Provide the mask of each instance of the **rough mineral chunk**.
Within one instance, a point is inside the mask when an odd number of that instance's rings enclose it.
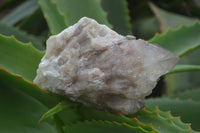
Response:
[[[144,103],[143,99],[152,92],[152,90],[155,86],[159,77],[171,70],[178,60],[178,57],[172,53],[154,44],[150,44],[146,41],[140,39],[136,40],[134,36],[123,36],[118,34],[107,27],[107,26],[98,24],[95,20],[85,17],[81,19],[74,25],[66,29],[57,35],[51,36],[47,41],[47,48],[46,53],[41,62],[37,71],[37,75],[34,81],[40,88],[55,93],[67,96],[71,100],[80,102],[86,105],[113,112],[119,112],[125,114],[134,113],[144,107]]]

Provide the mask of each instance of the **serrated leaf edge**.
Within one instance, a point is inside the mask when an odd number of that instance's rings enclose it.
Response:
[[[124,126],[128,128],[134,128],[132,129],[137,128],[144,132],[149,133],[156,133],[153,131],[148,131],[144,129],[140,126],[136,126],[136,127],[130,125],[126,123],[120,123],[115,121],[101,120],[85,120],[83,121],[78,121],[74,123],[70,123],[69,125],[67,123],[67,126],[71,126],[78,124],[91,124],[89,123],[94,124],[94,123],[109,124],[113,124],[119,126]]]
[[[57,1],[47,0],[53,4],[54,7],[55,5],[55,9],[58,11],[59,15],[63,18],[63,21],[67,28],[68,26],[65,18],[65,14],[61,14],[63,13],[59,10]],[[47,16],[45,12],[43,12],[43,9],[42,11],[43,13],[43,15],[47,23],[50,30],[51,30],[51,28],[49,22],[48,20],[47,22]],[[38,0],[38,4],[41,9],[43,8],[41,7],[40,2],[39,0]],[[51,31],[51,35],[54,35],[55,33]],[[64,30],[64,29],[63,28],[63,30]],[[60,30],[60,32],[61,32],[61,31]]]
[[[163,120],[168,122],[170,123],[180,130],[185,131],[193,132],[192,127],[191,129],[191,124],[189,123],[185,123],[181,121],[180,116],[176,117],[172,116],[171,111],[165,112],[166,111],[161,111],[158,106],[155,106],[154,109],[156,110],[152,111],[154,110],[150,110],[150,108],[148,107],[143,108],[142,112],[143,111],[149,114],[150,115],[155,115],[159,118],[163,119]],[[184,125],[189,127],[188,129],[187,127],[183,129],[183,128],[178,125],[172,120],[175,118],[176,118],[180,120],[179,122],[181,122],[178,124]],[[169,113],[167,114],[171,117],[165,117],[159,113],[162,112]]]
[[[165,33],[159,34],[161,33],[156,33],[153,38],[152,38],[149,40],[148,40],[151,44],[153,41],[154,40],[158,37],[162,37],[167,35],[171,33],[172,32],[177,32],[182,29],[187,28],[193,27],[194,26],[195,28],[196,25],[200,26],[200,24],[198,21],[196,22],[192,25],[187,26],[183,24],[181,25],[176,29],[168,29]],[[194,50],[198,48],[199,46],[200,48],[200,44],[196,45],[198,46],[191,47],[182,53],[177,56],[181,57],[189,52]]]

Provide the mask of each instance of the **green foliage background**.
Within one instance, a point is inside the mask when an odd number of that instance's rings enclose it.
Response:
[[[144,0],[139,1],[133,0],[53,0],[4,0],[0,2],[0,133],[20,133],[24,132],[33,133],[71,133],[69,132],[78,133],[120,133],[124,132],[129,133],[148,133],[152,132],[171,133],[181,133],[196,132],[200,131],[200,113],[200,46],[200,24],[198,20],[200,16],[200,2],[197,0],[178,0],[167,1],[152,0],[150,1]],[[156,43],[178,55],[180,60],[173,70],[163,76],[151,95],[146,100],[147,107],[134,114],[126,116],[119,114],[113,114],[86,107],[78,103],[74,103],[63,97],[42,90],[32,83],[35,76],[38,65],[45,52],[45,41],[50,35],[59,33],[64,29],[75,23],[83,16],[87,16],[96,20],[100,23],[108,26],[117,32],[123,35],[132,34],[139,38],[143,38],[152,43]]]

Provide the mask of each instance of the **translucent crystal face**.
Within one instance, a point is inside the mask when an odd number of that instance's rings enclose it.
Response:
[[[66,29],[59,34],[51,37],[47,40],[47,51],[41,62],[37,71],[37,75],[34,81],[40,88],[59,94],[64,95],[71,99],[71,100],[80,102],[88,106],[90,106],[105,110],[109,110],[113,112],[119,112],[125,114],[134,113],[144,107],[144,103],[143,99],[152,92],[152,90],[155,86],[159,77],[171,70],[178,60],[178,57],[172,53],[156,45],[152,44],[140,39],[136,40],[134,36],[122,36],[113,31],[106,26],[98,24],[95,20],[84,17],[74,25]]]

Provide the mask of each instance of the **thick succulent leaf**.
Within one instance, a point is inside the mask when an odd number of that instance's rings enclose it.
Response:
[[[34,84],[30,82],[29,82],[21,77],[22,76],[12,74],[1,68],[0,69],[0,79],[1,83],[6,84],[4,85],[12,86],[14,88],[18,89],[24,93],[25,93],[31,97],[33,97],[48,107],[50,107],[50,108],[54,106],[58,103],[60,99],[58,98],[52,94],[47,92],[40,89]]]
[[[33,133],[56,133],[57,131],[54,126],[53,127],[50,123],[46,122],[40,124],[38,123],[41,116],[44,112],[48,110],[48,108],[44,105],[34,98],[28,95],[22,91],[17,87],[20,83],[22,87],[26,87],[24,88],[29,89],[31,88],[27,88],[27,84],[21,83],[19,81],[20,79],[11,75],[0,69],[0,121],[0,132],[3,133],[20,133],[24,132]],[[16,81],[12,80],[12,78],[17,79]],[[15,84],[19,84],[16,86],[15,85]]]
[[[196,58],[200,56],[200,48],[198,48],[193,51],[187,54],[181,58],[178,65],[169,73],[167,74],[172,74],[172,75],[168,75],[165,77],[167,82],[166,81],[167,91],[167,95],[174,95],[175,92],[184,90],[190,88],[195,88],[200,86],[199,78],[200,72],[191,72],[199,69],[197,65],[199,65],[199,59]],[[162,31],[166,31],[168,28],[169,27],[173,29],[178,27],[179,26],[184,23],[186,25],[190,25],[195,22],[195,18],[191,18],[177,14],[171,13],[163,10],[155,6],[154,4],[150,3],[150,6],[156,16],[158,20]],[[192,39],[191,37],[187,36],[182,36],[182,39],[186,38],[184,39],[187,41],[193,42],[192,41],[193,39],[196,40],[196,37],[198,38],[200,38],[196,36],[195,38]],[[177,44],[176,40],[177,39],[173,39],[174,43],[172,42],[175,47]],[[180,47],[182,47],[182,45],[188,45],[183,43],[184,44],[180,44]],[[184,72],[185,70],[185,73],[178,73],[176,72]],[[176,38],[178,36],[174,35],[175,37]],[[188,43],[189,45],[187,46],[190,46],[190,43]],[[171,73],[176,73],[178,74],[173,74]],[[191,33],[194,31],[190,31]],[[167,43],[166,46],[168,45]]]
[[[67,104],[63,103],[65,102],[61,102],[54,107],[49,110],[44,114],[43,115],[40,120],[40,123],[44,120],[50,117],[51,117],[61,111],[67,107]]]
[[[199,77],[200,71],[195,71],[197,72],[188,72],[178,73],[167,75],[165,78],[167,91],[166,89],[166,95],[168,96],[172,96],[176,94],[177,93],[182,92],[186,90],[189,90],[193,88],[197,88],[200,87]]]
[[[168,112],[164,112],[160,110],[159,110],[157,106],[155,107],[148,107],[146,106],[145,108],[138,112],[134,114],[129,116],[130,117],[135,117],[141,122],[147,124],[151,123],[153,127],[154,128],[160,132],[163,133],[188,133],[192,130],[189,124],[186,124],[181,121],[180,118],[176,117],[174,117]]]
[[[0,63],[0,67],[1,67],[12,73],[20,75],[26,79],[26,80],[33,81],[34,77],[35,77],[37,68],[38,68],[38,63],[39,65],[41,59],[44,54],[44,53],[34,48],[33,47],[32,45],[23,43],[18,41],[13,37],[7,37],[3,35],[0,35],[0,58],[1,62]]]
[[[179,132],[184,132],[189,133],[187,132],[193,131],[192,130],[189,124],[186,124],[181,121],[179,117],[173,117],[169,112],[165,112],[161,111],[156,107],[147,107],[141,111],[133,115],[130,115],[131,118],[124,116],[120,114],[111,114],[111,113],[98,110],[90,108],[88,108],[84,106],[77,106],[77,108],[71,108],[75,105],[68,106],[70,105],[64,103],[60,104],[51,110],[49,111],[50,116],[56,114],[57,112],[59,117],[58,109],[60,111],[61,108],[65,106],[66,107],[67,105],[67,109],[63,109],[63,111],[66,110],[75,110],[73,111],[77,113],[74,115],[80,115],[79,120],[77,119],[78,121],[83,120],[91,120],[114,121],[120,123],[125,123],[133,127],[138,127],[138,126],[145,130],[149,132],[170,132],[174,133]],[[71,117],[69,114],[65,113],[66,114],[62,116],[61,120]],[[64,122],[65,124],[69,124],[69,122]]]
[[[195,24],[190,26],[186,26],[182,25],[182,26],[175,30],[168,30],[166,33],[159,35],[154,36],[153,38],[149,40],[149,42],[158,44],[163,47],[176,54],[180,56],[182,56],[187,53],[199,47],[200,47],[200,25],[199,23],[195,23]]]
[[[122,132],[129,133],[135,133],[133,132],[140,133],[152,133],[143,129],[139,126],[137,127],[133,127],[125,123],[121,124],[121,123],[105,121],[85,121],[83,122],[77,122],[76,124],[66,125],[64,128],[65,133],[97,133],[124,133]]]
[[[115,121],[119,123],[126,123],[134,127],[140,126],[141,127],[146,130],[150,132],[152,131],[154,132],[158,132],[154,129],[153,129],[151,125],[146,125],[142,123],[141,123],[136,119],[135,118],[131,119],[123,115],[119,114],[111,114],[111,113],[98,110],[90,108],[88,108],[84,106],[83,105],[80,109],[79,113],[85,121],[86,120],[101,120],[105,121],[106,120],[111,121]]]
[[[0,34],[2,34],[8,36],[14,35],[16,38],[17,39],[20,41],[25,43],[32,42],[33,45],[37,48],[41,50],[44,50],[45,48],[41,41],[35,37],[31,35],[27,34],[27,33],[17,29],[17,28],[12,27],[5,25],[7,24],[0,23]]]
[[[198,47],[198,48],[193,51],[192,51],[188,53],[182,57],[180,58],[179,63],[180,64],[189,64],[196,65],[200,65],[200,62],[198,58],[196,58],[200,56],[200,47]]]
[[[190,90],[187,90],[183,92],[178,94],[177,96],[179,99],[183,99],[195,101],[200,102],[200,88],[196,89]]]
[[[103,9],[107,12],[108,18],[108,20],[111,24],[113,28],[113,30],[114,30],[119,33],[123,35],[127,35],[132,34],[129,13],[126,0],[115,0],[115,2],[114,2],[111,0],[103,0],[101,1]]]
[[[168,73],[167,74],[177,73],[182,72],[195,71],[200,71],[200,65],[177,65]]]
[[[44,114],[42,118],[41,117],[41,121],[53,116],[54,115],[55,115],[59,116],[60,120],[62,120],[63,125],[76,122],[76,121],[89,120],[101,120],[105,121],[106,120],[111,121],[115,121],[121,123],[126,123],[134,127],[140,126],[142,128],[150,132],[152,131],[154,132],[158,132],[154,129],[153,129],[151,125],[146,125],[142,123],[141,123],[136,119],[135,118],[131,119],[120,114],[111,114],[111,113],[98,110],[86,107],[86,106],[76,103],[71,104],[64,102],[62,102],[57,105]]]
[[[81,18],[85,16],[85,17],[89,17],[94,19],[98,22],[105,25],[110,26],[110,25],[107,20],[106,15],[102,8],[99,0],[65,0],[55,0],[58,5],[59,8],[62,13],[66,15],[65,16],[67,23],[69,26],[74,24]]]
[[[168,75],[165,77],[166,85],[167,91],[166,89],[166,94],[171,96],[176,94],[177,93],[182,92],[189,89],[198,88],[200,87],[200,83],[199,81],[200,75],[200,71],[189,71],[187,72],[177,73]],[[196,66],[200,66],[199,58],[197,57],[200,57],[200,48],[199,46],[196,50],[192,51],[181,58],[178,65],[187,64],[191,64]]]
[[[197,19],[195,18],[191,18],[181,15],[165,11],[166,10],[161,9],[152,3],[149,3],[150,7],[154,13],[159,22],[161,31],[164,32],[168,30],[168,28],[170,28],[174,29],[178,27],[182,24],[184,23],[186,25],[190,25],[194,24]]]
[[[152,131],[157,132],[157,131],[153,129],[151,125],[146,125],[136,120],[138,119],[131,119],[120,114],[116,114],[116,115],[106,112],[90,108],[87,107],[81,104],[63,101],[64,102],[62,102],[58,104],[47,112],[42,116],[41,121],[46,119],[55,115],[59,116],[60,120],[62,120],[62,122],[63,124],[60,125],[70,124],[68,123],[73,123],[77,121],[84,120],[102,120],[115,121],[121,123],[126,123],[130,125],[135,127],[139,126],[146,130],[150,132]]]
[[[170,110],[173,115],[177,116],[181,116],[181,120],[184,122],[193,124],[190,126],[195,130],[196,130],[200,131],[199,123],[200,123],[199,115],[200,109],[200,103],[198,102],[184,100],[172,99],[162,98],[158,98],[156,99],[147,99],[146,102],[148,106],[153,106],[158,105],[161,110],[168,111]]]
[[[8,72],[1,68],[0,69],[0,85],[2,84],[10,87],[13,88],[17,89],[24,94],[33,99],[33,98],[44,105],[45,105],[45,107],[51,108],[61,101],[62,99],[62,97],[56,95],[42,90],[40,89],[34,84],[25,80],[20,76],[12,74]],[[69,118],[77,118],[73,116],[76,114],[70,110],[68,110],[63,113],[65,113],[65,119],[69,121],[75,120]],[[63,124],[58,123],[61,121],[61,120],[55,116],[53,119],[55,123],[57,130],[61,130],[61,126],[59,126]],[[37,122],[35,125],[39,123],[39,117],[41,117],[47,110],[46,108],[46,110],[42,112],[38,117],[37,115]],[[23,110],[21,111],[26,113],[27,110]],[[68,113],[69,117],[66,117],[67,115]],[[12,120],[14,119],[9,118]],[[23,105],[20,106],[23,107]],[[61,117],[64,119],[62,116]],[[29,132],[31,131],[26,131]],[[70,111],[70,115],[69,113]],[[46,123],[45,121],[44,123]]]
[[[4,17],[1,21],[1,22],[6,24],[9,25],[13,25],[20,21],[22,19],[31,14],[37,9],[38,5],[36,1],[37,0],[27,0],[15,9],[9,14]]]
[[[82,121],[83,116],[81,116],[80,112],[79,114],[77,110],[79,110],[79,104],[75,103],[71,102],[73,101],[68,101],[66,98],[61,100],[65,100],[63,101],[58,104],[52,108],[42,115],[41,120],[40,118],[40,122],[48,120],[47,118],[53,118],[54,121],[56,121],[56,126],[62,133],[63,131],[62,127],[66,125],[67,124],[74,123],[78,121]],[[73,106],[70,105],[74,104],[73,105]]]
[[[38,8],[35,12],[21,21],[17,26],[17,28],[18,26],[20,30],[23,30],[30,34],[39,35],[41,39],[42,38],[43,40],[43,38],[47,39],[45,38],[48,34],[48,26],[45,19],[44,18],[43,14],[40,8]]]
[[[57,34],[61,32],[61,31],[67,27],[67,26],[64,15],[62,14],[61,13],[58,8],[57,3],[52,0],[38,0],[40,6],[43,12],[44,16],[46,20],[50,30],[52,34]]]

